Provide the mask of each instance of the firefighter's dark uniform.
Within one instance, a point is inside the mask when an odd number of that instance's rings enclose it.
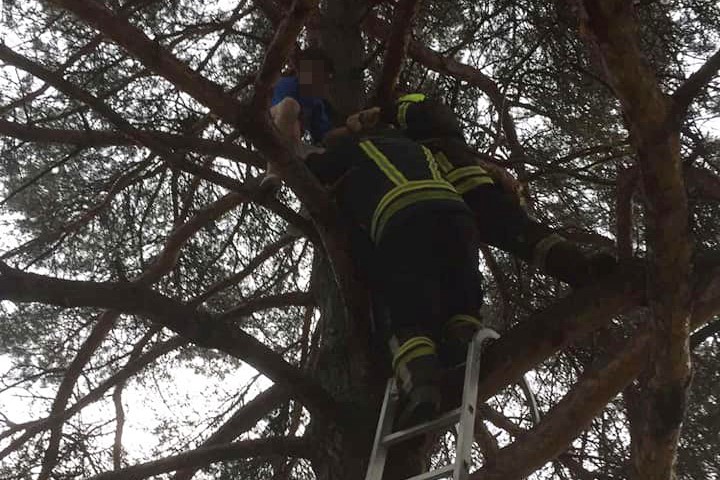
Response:
[[[445,178],[453,184],[475,216],[480,241],[511,253],[571,285],[580,285],[592,278],[592,274],[576,267],[581,264],[590,266],[591,260],[576,245],[569,242],[552,230],[529,217],[518,201],[515,193],[507,191],[499,184],[480,166],[465,142],[460,124],[454,114],[447,106],[428,99],[422,94],[409,94],[399,98],[393,110],[383,113],[387,120],[397,125],[408,137],[421,143],[431,149]],[[614,261],[610,255],[597,257],[599,270],[612,268]]]
[[[454,187],[444,179],[430,150],[391,130],[361,137],[348,136],[322,154],[309,155],[307,166],[323,183],[331,185],[341,210],[368,235],[373,247],[369,269],[373,293],[387,309],[392,333],[393,366],[403,391],[409,395],[408,424],[413,416],[423,417],[439,403],[439,392],[435,384],[438,375],[437,346],[443,325],[451,318],[472,318],[480,308],[481,298],[477,251],[477,232],[472,214]]]

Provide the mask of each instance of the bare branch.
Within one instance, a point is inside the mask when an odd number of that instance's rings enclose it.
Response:
[[[381,106],[392,105],[393,95],[402,66],[404,60],[406,56],[412,33],[412,26],[420,6],[420,0],[401,0],[395,5],[391,30],[386,40],[386,49],[383,61],[383,67],[377,87],[377,95]]]
[[[168,237],[162,250],[148,268],[133,282],[145,285],[150,285],[172,270],[177,262],[182,247],[193,235],[237,206],[244,200],[243,196],[237,193],[231,193],[224,196],[200,210],[189,220],[174,230]]]
[[[215,348],[248,363],[277,383],[287,388],[290,393],[301,401],[310,411],[319,416],[331,419],[342,425],[347,421],[336,402],[325,390],[294,366],[290,365],[279,355],[250,335],[235,326],[233,322],[214,318],[205,312],[191,309],[187,305],[169,298],[146,287],[128,283],[95,282],[64,280],[20,271],[0,263],[0,298],[21,302],[38,302],[66,307],[91,307],[116,310],[148,317],[202,347]]]
[[[107,311],[102,314],[66,371],[52,405],[50,415],[57,416],[63,413],[77,381],[83,369],[106,336],[113,327],[120,313],[116,311]],[[48,446],[45,451],[41,470],[38,476],[38,480],[47,480],[56,463],[62,432],[62,423],[59,422],[52,428]]]
[[[290,8],[286,13],[282,21],[277,25],[275,35],[267,50],[261,67],[255,81],[255,92],[251,104],[255,114],[254,118],[263,118],[267,122],[269,115],[268,108],[272,89],[280,76],[280,72],[292,48],[297,37],[305,23],[307,17],[317,6],[319,0],[294,0]]]
[[[200,448],[205,448],[230,442],[234,440],[243,433],[256,425],[259,420],[272,410],[285,401],[289,399],[288,394],[283,390],[277,386],[273,386],[257,396],[245,405],[241,407],[210,437],[204,442]],[[196,471],[195,467],[190,467],[177,471],[173,480],[190,480]]]
[[[720,48],[697,70],[681,85],[680,85],[672,95],[672,99],[674,102],[672,116],[677,125],[681,124],[687,114],[687,111],[691,103],[717,74],[720,69]]]
[[[0,134],[31,142],[44,143],[56,143],[74,145],[85,147],[127,146],[135,146],[138,142],[119,132],[103,131],[56,129],[37,127],[30,125],[21,124],[0,119]],[[189,151],[205,155],[220,156],[258,167],[263,167],[265,162],[255,153],[233,143],[214,141],[190,135],[177,135],[164,132],[144,131],[144,134],[153,137],[157,141],[177,149]]]
[[[583,33],[600,60],[606,76],[621,103],[633,144],[638,153],[639,170],[645,196],[648,252],[648,301],[653,314],[653,325],[656,335],[656,348],[651,366],[653,372],[646,387],[645,421],[640,438],[641,447],[633,449],[635,465],[639,474],[648,479],[670,479],[673,473],[681,425],[686,406],[691,373],[691,362],[689,341],[692,306],[691,287],[691,243],[688,220],[688,203],[680,154],[679,124],[675,121],[672,103],[661,90],[654,73],[640,50],[639,34],[632,3],[624,0],[601,2],[584,0],[579,2]]]
[[[282,237],[274,243],[268,245],[239,272],[231,276],[216,283],[192,301],[192,303],[198,305],[219,292],[231,286],[236,285],[253,272],[257,268],[268,259],[274,255],[285,246],[293,242],[296,238],[288,235]]]
[[[146,367],[158,358],[187,343],[185,339],[176,337],[157,345],[136,359],[130,362],[114,375],[107,379],[60,415],[53,417],[49,417],[14,427],[0,435],[0,439],[24,430],[23,435],[10,443],[4,450],[0,451],[0,459],[14,451],[35,435],[47,429],[62,423],[76,414],[88,405],[101,399],[104,394],[111,388],[122,383]]]
[[[638,335],[625,346],[617,356],[601,369],[585,374],[571,391],[544,418],[539,425],[528,432],[509,446],[500,450],[492,464],[482,468],[469,478],[480,480],[500,479],[507,480],[524,478],[548,461],[564,452],[572,441],[613,398],[640,373],[647,362],[650,349],[650,335],[646,333]]]
[[[300,458],[312,458],[315,454],[312,447],[312,443],[301,437],[277,437],[255,440],[250,440],[234,443],[205,447],[162,459],[137,465],[112,472],[107,472],[91,477],[86,480],[140,480],[150,476],[187,468],[199,468],[217,462],[253,457],[269,457],[282,456]]]
[[[281,308],[291,306],[311,306],[315,304],[314,295],[309,292],[287,292],[284,293],[255,298],[234,307],[223,313],[219,318],[222,320],[229,320],[250,315],[255,312],[266,309],[275,308]]]

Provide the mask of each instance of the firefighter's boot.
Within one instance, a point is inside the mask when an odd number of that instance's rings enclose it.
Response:
[[[440,348],[440,354],[443,365],[448,368],[452,368],[460,365],[466,362],[469,345],[477,331],[484,326],[481,320],[471,315],[453,315],[444,326],[442,334]]]
[[[429,337],[416,336],[406,340],[401,344],[395,342],[393,362],[393,368],[400,396],[399,412],[396,428],[401,429],[407,428],[429,420],[438,413],[441,400],[441,390],[439,385],[441,374],[435,343]]]

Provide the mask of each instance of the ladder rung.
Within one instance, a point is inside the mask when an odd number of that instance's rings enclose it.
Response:
[[[454,463],[447,466],[434,470],[427,472],[405,479],[406,480],[432,480],[441,478],[446,477],[453,474],[453,470],[455,465]]]
[[[444,414],[438,418],[422,424],[392,433],[384,437],[382,441],[384,446],[390,446],[401,442],[409,438],[440,429],[458,422],[461,414],[461,406]],[[438,478],[436,477],[427,477],[430,478]]]

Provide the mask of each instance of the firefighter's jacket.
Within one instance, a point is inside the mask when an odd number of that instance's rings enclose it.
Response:
[[[429,149],[392,130],[387,130],[361,136],[355,135],[344,137],[322,154],[311,154],[307,159],[308,168],[324,183],[330,185],[341,209],[366,232],[375,244],[379,243],[389,226],[399,224],[420,212],[460,211],[469,212],[461,196],[449,181],[443,178],[436,161]]]
[[[401,97],[390,112],[384,111],[385,120],[393,123],[410,138],[424,145],[432,151],[442,174],[458,191],[475,216],[481,242],[489,244],[516,255],[529,262],[536,263],[538,252],[537,246],[544,241],[543,249],[547,252],[561,237],[554,235],[552,230],[531,219],[516,200],[514,192],[510,192],[494,181],[487,171],[478,164],[474,155],[465,142],[461,126],[452,111],[446,106],[438,102],[427,100],[423,94],[411,94]]]

